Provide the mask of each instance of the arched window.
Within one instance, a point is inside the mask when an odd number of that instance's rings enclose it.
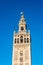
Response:
[[[24,38],[24,43],[26,43],[26,38]]]
[[[29,43],[29,38],[27,38],[27,43]]]
[[[15,39],[15,44],[16,42],[16,37]]]
[[[23,56],[23,51],[20,51],[20,56]]]
[[[17,43],[19,43],[19,38],[17,38]]]
[[[20,39],[20,43],[23,43],[23,36],[21,36]]]
[[[21,27],[22,32],[24,29],[24,27]]]

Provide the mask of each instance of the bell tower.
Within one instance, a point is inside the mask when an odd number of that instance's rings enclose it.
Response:
[[[23,14],[22,13],[19,23],[19,28],[18,33],[14,32],[13,41],[13,48],[12,61],[12,65],[31,65],[31,50],[30,47],[31,49],[30,40],[30,31],[29,29],[27,33],[26,30],[26,24],[25,19]]]

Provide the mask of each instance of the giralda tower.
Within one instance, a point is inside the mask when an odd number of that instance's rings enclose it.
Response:
[[[13,50],[12,61],[12,65],[31,65],[31,50],[30,37],[30,28],[27,33],[26,26],[26,22],[23,14],[22,13],[18,26],[19,24],[19,29],[17,33],[15,32],[14,31],[13,42]]]

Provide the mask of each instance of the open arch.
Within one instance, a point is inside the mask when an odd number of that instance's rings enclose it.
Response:
[[[20,43],[23,43],[23,36],[21,36],[20,39]]]

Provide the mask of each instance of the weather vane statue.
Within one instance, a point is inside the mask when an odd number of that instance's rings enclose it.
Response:
[[[21,12],[19,13],[22,15],[25,13]]]

